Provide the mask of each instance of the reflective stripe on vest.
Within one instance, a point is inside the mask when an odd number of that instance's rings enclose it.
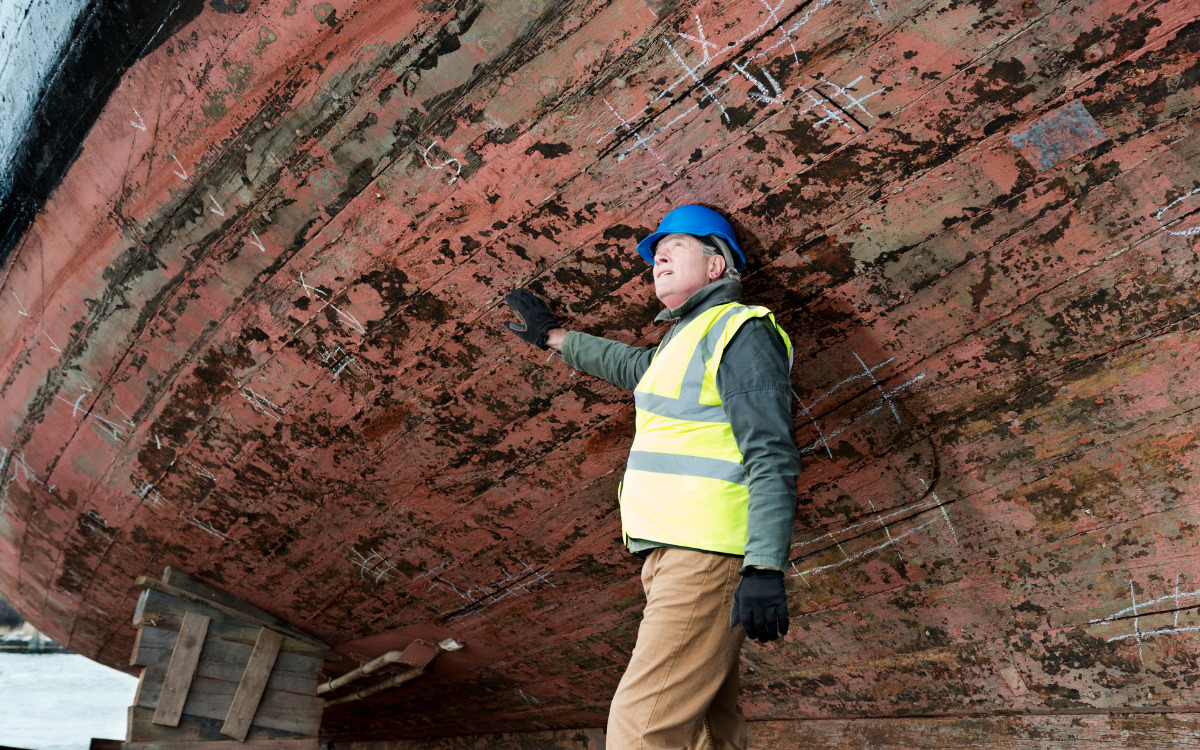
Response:
[[[726,347],[745,321],[765,317],[784,341],[791,366],[792,344],[766,308],[746,306],[736,302],[719,305],[701,313],[660,347],[635,389],[636,430],[620,492],[623,532],[627,545],[630,537],[676,546],[742,556],[747,533],[748,481],[729,420],[716,386],[716,374]]]

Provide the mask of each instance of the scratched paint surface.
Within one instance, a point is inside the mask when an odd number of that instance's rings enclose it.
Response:
[[[789,584],[793,631],[782,643],[743,650],[745,710],[755,720],[1195,709],[1200,635],[1200,559],[1194,554],[1200,461],[1197,247],[1200,242],[1200,28],[1193,3],[836,0],[649,3],[638,0],[464,0],[456,5],[270,0],[230,13],[205,12],[127,71],[69,173],[0,270],[0,468],[0,592],[49,635],[108,665],[128,663],[135,577],[177,565],[327,640],[354,661],[420,638],[454,637],[468,644],[410,686],[326,712],[323,734],[343,741],[600,726],[633,640],[641,602],[635,563],[619,548],[615,493],[633,425],[629,397],[507,336],[502,293],[522,284],[547,297],[570,327],[649,345],[662,335],[644,266],[632,246],[672,206],[699,201],[727,211],[750,252],[745,298],[772,307],[796,344],[796,440],[805,458]],[[1082,130],[1058,134],[1061,111]]]

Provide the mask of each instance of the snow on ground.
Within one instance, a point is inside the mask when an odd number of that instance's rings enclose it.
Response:
[[[124,739],[127,707],[133,703],[137,679],[74,654],[24,654],[0,653],[0,745],[31,750],[88,750],[91,738]]]

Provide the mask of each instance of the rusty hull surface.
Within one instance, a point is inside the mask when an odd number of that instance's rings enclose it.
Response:
[[[176,565],[364,659],[417,638],[455,637],[468,645],[404,688],[325,713],[324,736],[346,741],[600,726],[633,640],[641,603],[635,563],[620,547],[615,494],[633,423],[628,395],[516,341],[501,328],[504,290],[525,284],[554,303],[570,327],[646,344],[662,336],[645,266],[632,247],[673,205],[703,201],[730,214],[750,253],[745,298],[772,307],[796,344],[796,439],[805,456],[789,590],[793,631],[779,644],[744,649],[744,709],[753,720],[849,719],[1185,711],[1200,707],[1200,558],[1196,553],[1200,472],[1200,116],[1200,25],[1195,0],[737,0],[462,0],[458,4],[267,0],[211,7],[127,71],[63,181],[0,271],[3,493],[0,503],[0,592],[48,635],[107,665],[128,663],[136,576]]]

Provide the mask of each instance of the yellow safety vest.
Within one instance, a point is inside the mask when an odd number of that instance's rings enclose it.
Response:
[[[743,556],[747,534],[749,487],[740,452],[716,385],[716,374],[727,344],[746,321],[765,316],[784,341],[791,366],[792,344],[768,309],[734,302],[715,306],[701,313],[655,352],[654,358],[635,388],[636,429],[619,495],[625,545],[633,538],[674,546]],[[734,363],[730,366],[750,366],[750,363]]]

